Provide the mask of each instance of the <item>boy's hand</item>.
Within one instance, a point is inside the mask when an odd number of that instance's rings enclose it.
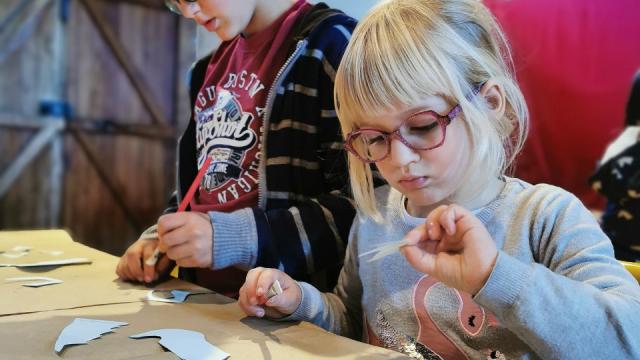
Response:
[[[432,211],[428,216],[425,223],[410,231],[405,237],[408,246],[404,246],[401,251],[413,267],[417,270],[432,276],[449,286],[468,293],[474,295],[484,286],[494,266],[498,251],[492,238],[480,220],[467,210],[457,205],[443,205]]]
[[[211,268],[212,264],[213,236],[213,229],[208,215],[203,213],[195,212],[179,212],[161,216],[158,220],[158,232],[159,240],[158,245],[162,253],[165,253],[168,258],[175,261],[178,266],[197,268]]]
[[[300,304],[302,296],[300,288],[294,280],[284,272],[274,269],[263,268],[259,267],[253,269],[248,272],[244,285],[240,289],[238,303],[241,308],[247,315],[260,317],[267,316],[271,318],[280,318],[291,314],[297,309]],[[280,284],[283,292],[270,298],[267,298],[267,293],[269,289],[277,279]]]
[[[158,244],[158,240],[139,239],[128,248],[120,259],[116,269],[116,273],[120,279],[127,281],[134,281],[147,283],[151,283],[157,280],[160,276],[164,276],[168,273],[170,265],[170,260],[166,257],[161,257],[157,263],[153,266],[146,265],[145,262],[153,253]]]

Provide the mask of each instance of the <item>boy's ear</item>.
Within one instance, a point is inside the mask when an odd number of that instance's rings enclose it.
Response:
[[[489,109],[493,112],[496,119],[500,119],[504,114],[506,110],[506,97],[504,89],[499,83],[493,80],[489,80],[484,83],[480,90],[479,94],[484,97],[488,105]]]

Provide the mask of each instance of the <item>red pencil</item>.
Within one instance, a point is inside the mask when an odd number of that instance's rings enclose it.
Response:
[[[201,182],[202,178],[206,172],[212,160],[211,156],[207,158],[191,185],[186,194],[180,203],[177,212],[181,212],[185,211],[192,199]],[[161,253],[158,246],[150,257],[145,260],[145,264],[149,266],[154,266],[157,262],[159,258]]]

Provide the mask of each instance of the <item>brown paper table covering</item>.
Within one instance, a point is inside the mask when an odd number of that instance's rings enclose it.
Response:
[[[158,343],[159,337],[139,340],[129,339],[128,336],[152,330],[167,328],[177,328],[197,331],[203,333],[208,341],[231,355],[231,359],[318,359],[322,358],[343,359],[377,359],[400,358],[400,354],[331,334],[308,323],[281,323],[246,317],[235,302],[224,304],[229,299],[216,295],[198,295],[191,298],[191,302],[179,304],[149,303],[134,303],[107,305],[0,317],[0,351],[14,359],[159,359],[167,355]],[[76,317],[80,317],[104,320],[122,321],[130,323],[84,345],[66,347],[59,356],[54,353],[54,344],[60,331]],[[176,359],[175,355],[169,353],[168,359]]]
[[[92,259],[91,264],[36,268],[0,267],[0,316],[4,315],[48,310],[65,309],[83,306],[141,301],[151,289],[144,286],[118,281],[115,271],[118,258],[109,254],[96,250],[73,241],[66,231],[58,230],[0,232],[0,251],[11,249],[15,246],[31,246],[32,248],[27,256],[14,259],[0,256],[0,263],[26,263],[80,257]],[[64,283],[36,288],[23,287],[19,282],[5,283],[8,277],[41,276],[55,278],[63,281]],[[193,284],[174,279],[155,287],[159,289],[173,289],[206,290]],[[57,250],[65,252],[57,256],[39,252]]]
[[[149,289],[143,286],[117,281],[114,271],[117,258],[74,242],[65,231],[49,231],[0,232],[0,250],[7,250],[17,245],[33,246],[30,260],[25,256],[16,260],[37,261],[53,259],[50,255],[42,254],[37,250],[61,250],[65,253],[55,258],[86,257],[94,261],[89,265],[76,265],[48,268],[44,271],[26,271],[15,268],[0,268],[0,359],[178,359],[173,353],[164,351],[158,343],[159,338],[136,340],[128,338],[129,335],[165,328],[193,330],[203,333],[208,341],[231,355],[230,359],[379,359],[397,359],[406,357],[398,353],[331,334],[309,323],[280,323],[267,320],[246,317],[234,300],[213,293],[189,296],[186,303],[174,304],[142,301]],[[78,317],[105,320],[122,321],[130,323],[86,344],[66,347],[59,355],[54,352],[54,344],[62,329]],[[5,284],[4,278],[17,276],[43,276],[61,279],[65,283],[39,288],[26,288],[17,283]],[[205,290],[195,285],[174,279],[161,285],[163,289],[178,289]]]

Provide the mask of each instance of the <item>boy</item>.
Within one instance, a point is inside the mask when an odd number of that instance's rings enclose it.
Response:
[[[339,127],[333,102],[333,78],[356,21],[322,4],[313,6],[304,0],[200,0],[196,1],[166,0],[168,7],[218,35],[223,42],[215,53],[193,66],[191,88],[192,118],[178,145],[177,191],[172,198],[172,205],[158,221],[158,241],[140,239],[130,246],[120,260],[116,272],[124,280],[152,282],[169,272],[172,260],[184,270],[180,275],[198,284],[228,295],[235,295],[245,279],[244,269],[260,266],[278,267],[295,278],[310,281],[322,288],[333,288],[343,259],[345,243],[355,213],[351,201],[338,193],[347,189],[348,178]],[[178,204],[200,170],[206,172],[190,205],[190,212],[175,213]],[[164,254],[155,266],[143,265],[157,246]],[[201,167],[209,156],[212,161],[207,169]]]

